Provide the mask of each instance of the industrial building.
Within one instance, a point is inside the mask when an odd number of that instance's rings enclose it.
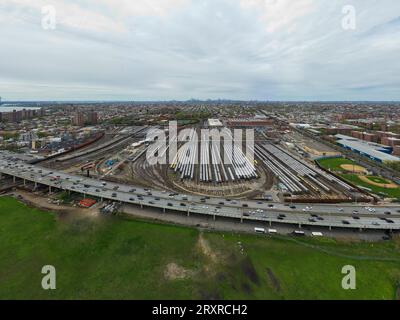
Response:
[[[223,126],[222,122],[218,119],[208,119],[208,126],[210,127],[219,128]]]
[[[367,142],[353,137],[337,134],[339,135],[334,135],[337,139],[336,143],[343,147],[352,151],[368,157],[373,160],[382,163],[389,161],[400,161],[400,158],[392,155],[393,149],[392,147],[379,144],[371,142]]]

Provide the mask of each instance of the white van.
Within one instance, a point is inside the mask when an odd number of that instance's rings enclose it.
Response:
[[[323,233],[319,232],[312,232],[312,236],[315,237],[323,237]]]
[[[268,233],[271,234],[277,234],[277,230],[275,229],[268,229]]]

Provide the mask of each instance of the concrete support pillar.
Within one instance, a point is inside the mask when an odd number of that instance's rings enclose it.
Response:
[[[164,209],[163,207],[163,213],[167,212],[166,211],[165,207]]]
[[[16,181],[16,177],[14,175],[13,177],[13,183],[17,182]]]
[[[272,220],[269,221],[269,225],[271,228],[272,224]]]
[[[213,219],[215,222],[216,218],[216,215],[213,215]]]
[[[51,194],[52,190],[50,185],[49,188],[49,194]]]
[[[190,210],[188,210],[187,213],[187,217],[190,217]]]
[[[34,190],[36,190],[38,186],[36,181],[34,184]]]
[[[26,186],[26,181],[27,180],[23,179],[23,185]]]
[[[302,224],[299,224],[299,228],[302,229]]]

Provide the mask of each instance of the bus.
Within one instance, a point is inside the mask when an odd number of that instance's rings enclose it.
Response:
[[[266,233],[266,230],[263,228],[254,228],[255,233],[264,234]]]
[[[310,234],[314,237],[322,237],[323,235],[323,233],[319,232],[313,232]]]

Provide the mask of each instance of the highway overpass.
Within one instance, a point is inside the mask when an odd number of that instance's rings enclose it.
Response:
[[[15,181],[19,179],[25,184],[31,183],[35,187],[44,186],[48,187],[50,192],[56,189],[79,193],[84,197],[95,197],[103,201],[107,200],[136,205],[142,207],[158,208],[161,212],[176,211],[186,215],[197,214],[211,216],[215,219],[222,217],[226,218],[259,222],[261,226],[271,226],[275,224],[288,224],[300,227],[313,226],[331,228],[340,228],[366,230],[380,230],[395,231],[400,230],[400,206],[364,206],[360,204],[356,205],[326,205],[320,204],[316,205],[296,204],[291,206],[280,203],[212,198],[181,194],[173,194],[165,191],[151,190],[135,186],[114,183],[78,176],[72,175],[27,163],[19,159],[17,155],[6,152],[0,152],[0,174],[11,177]]]

